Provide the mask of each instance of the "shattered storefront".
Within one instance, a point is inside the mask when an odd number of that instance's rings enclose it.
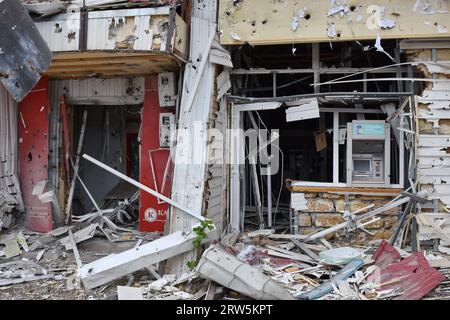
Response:
[[[180,300],[192,299],[369,300],[440,299],[448,295],[450,235],[447,228],[450,197],[447,193],[449,80],[449,4],[445,1],[388,1],[351,3],[347,1],[230,1],[96,1],[70,2],[25,2],[21,12],[34,34],[22,34],[9,19],[13,39],[28,37],[39,54],[16,55],[15,61],[0,59],[3,86],[0,90],[0,212],[5,232],[1,236],[0,286],[16,285],[43,284],[69,298]],[[17,0],[2,0],[0,6],[12,3],[19,9]],[[7,69],[25,62],[29,69]],[[33,298],[42,297],[39,289],[30,291]]]
[[[32,230],[47,232],[84,214],[98,211],[99,207],[109,211],[109,218],[132,224],[139,217],[141,231],[163,231],[168,205],[146,194],[139,195],[138,189],[105,172],[98,172],[98,168],[79,159],[84,152],[93,157],[164,194],[169,196],[172,166],[169,154],[169,132],[174,123],[181,64],[185,61],[187,47],[186,24],[180,16],[181,6],[170,6],[165,3],[153,3],[144,8],[137,5],[116,10],[94,10],[88,3],[83,7],[77,7],[73,4],[67,8],[26,6],[35,20],[33,28],[38,31],[53,53],[53,59],[44,76],[23,99],[19,104],[20,119],[18,129],[21,187],[23,192],[25,212],[25,226]]]

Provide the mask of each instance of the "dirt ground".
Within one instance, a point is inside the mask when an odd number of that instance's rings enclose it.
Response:
[[[106,285],[91,290],[82,288],[80,289],[68,289],[67,281],[75,273],[76,267],[75,257],[72,250],[66,251],[59,241],[64,236],[58,237],[54,237],[45,235],[29,234],[23,229],[18,229],[13,232],[21,231],[27,238],[27,242],[31,249],[36,240],[41,245],[38,249],[27,252],[23,252],[18,256],[7,259],[0,257],[0,264],[13,261],[32,261],[43,267],[53,278],[0,286],[0,299],[5,300],[113,300],[117,299],[117,285],[132,286],[138,286],[155,280],[151,274],[146,270],[137,272],[132,275],[121,278]],[[137,244],[137,240],[120,242],[110,242],[105,237],[95,236],[93,238],[77,244],[78,250],[83,264],[91,262],[113,253],[117,253],[132,248]],[[38,262],[36,259],[40,250],[45,250]],[[0,281],[6,277],[0,273]]]

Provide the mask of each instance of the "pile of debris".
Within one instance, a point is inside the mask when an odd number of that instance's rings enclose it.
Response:
[[[450,259],[443,253],[412,252],[394,247],[384,240],[370,242],[365,246],[339,246],[322,238],[316,242],[309,243],[300,239],[299,235],[276,234],[271,230],[262,230],[225,236],[221,243],[213,243],[204,251],[193,270],[178,277],[174,274],[161,274],[160,262],[166,260],[163,246],[156,255],[163,255],[157,260],[150,260],[149,248],[162,241],[167,243],[168,236],[160,238],[155,234],[132,232],[127,237],[112,239],[105,238],[104,226],[97,222],[86,225],[81,223],[56,229],[47,235],[23,230],[3,235],[0,241],[2,259],[7,262],[0,264],[0,295],[13,292],[17,295],[31,288],[41,294],[32,298],[50,298],[48,293],[52,291],[52,298],[143,300],[254,299],[262,300],[273,299],[294,300],[298,299],[345,300],[391,300],[442,299],[448,297],[450,292]],[[101,266],[103,262],[115,270],[105,279]],[[135,255],[128,263],[117,263],[126,255]],[[171,236],[172,244],[177,241],[176,236]],[[192,242],[190,235],[184,235],[188,241]],[[110,263],[111,259],[117,262],[115,266]]]
[[[424,252],[410,253],[392,246],[385,240],[372,242],[368,247],[332,247],[326,240],[321,244],[311,244],[299,242],[293,235],[289,241],[274,240],[278,235],[261,232],[253,232],[241,237],[240,241],[230,246],[215,245],[206,250],[197,268],[199,275],[257,299],[293,299],[315,299],[334,300],[345,299],[372,300],[376,299],[411,300],[421,299],[437,287],[434,293],[445,294],[447,290],[450,261],[446,256],[429,255]]]

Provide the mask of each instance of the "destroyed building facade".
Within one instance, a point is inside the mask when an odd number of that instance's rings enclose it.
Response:
[[[72,224],[89,222],[90,226],[61,240],[66,249],[76,251],[77,244],[100,230],[110,241],[120,239],[116,232],[132,229],[162,235],[160,239],[78,267],[78,274],[86,288],[93,288],[165,260],[165,273],[180,275],[187,273],[189,263],[199,259],[193,228],[202,228],[209,234],[198,241],[225,240],[247,232],[260,232],[275,239],[299,241],[299,248],[313,240],[328,248],[328,241],[361,245],[383,239],[400,248],[408,244],[415,253],[426,247],[450,254],[450,168],[450,66],[449,1],[437,0],[358,2],[340,0],[307,2],[299,0],[177,0],[33,1],[3,0],[0,4],[6,10],[18,10],[36,33],[23,34],[12,19],[0,23],[9,24],[8,34],[0,30],[0,39],[27,39],[34,44],[13,58],[9,49],[0,47],[0,227],[6,229],[19,225],[36,232],[47,233]],[[198,272],[226,287],[210,275],[209,263],[227,254],[214,246],[199,261]],[[230,279],[238,288],[245,287],[237,276],[230,271]],[[202,222],[211,220],[215,227],[207,230]],[[252,291],[250,297],[261,297],[269,293]],[[262,274],[261,279],[276,287]]]

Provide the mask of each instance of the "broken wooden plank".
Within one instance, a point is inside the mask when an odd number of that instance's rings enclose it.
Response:
[[[97,223],[90,225],[76,232],[73,236],[75,244],[84,241],[93,237],[95,233],[96,229],[98,225]],[[69,230],[69,236],[64,237],[60,240],[61,244],[65,247],[66,250],[70,250],[73,249],[72,244],[70,239],[70,235],[72,232],[70,228]]]
[[[268,251],[273,250],[283,254],[287,257],[291,259],[298,260],[304,262],[310,263],[313,262],[309,256],[287,250],[277,247],[278,246],[267,245],[266,248],[271,249]]]
[[[210,281],[209,284],[207,292],[205,298],[205,300],[214,300],[215,294],[217,288],[217,284],[213,281]]]
[[[298,248],[304,252],[310,257],[314,260],[320,260],[318,255],[317,255],[311,250],[303,243],[302,243],[296,239],[291,239],[292,243],[294,243]]]
[[[144,268],[193,249],[192,240],[196,238],[196,233],[192,231],[188,233],[182,231],[178,231],[135,248],[130,249],[120,253],[110,255],[96,261],[86,264],[80,269],[78,273],[85,287],[91,289],[102,285]],[[214,232],[210,231],[207,235],[213,236]],[[204,239],[204,242],[209,241],[209,239]]]
[[[84,138],[84,134],[87,121],[87,110],[84,110],[83,115],[81,128],[78,143],[77,151],[74,168],[73,169],[74,171],[72,179],[70,186],[69,193],[66,206],[66,224],[70,221],[71,215],[71,211],[72,201],[75,189],[75,184],[78,173],[79,168],[80,156],[82,149],[83,142]]]
[[[211,28],[210,34],[208,40],[203,49],[205,51],[200,56],[201,62],[200,60],[200,64],[196,70],[196,74],[193,85],[188,93],[187,101],[185,106],[183,108],[188,112],[191,110],[192,104],[196,95],[197,90],[206,65],[213,40],[216,34],[216,26],[215,23],[213,28]]]
[[[287,188],[294,192],[299,192],[322,193],[347,193],[351,194],[370,193],[376,195],[397,195],[404,190],[400,188],[375,188],[367,187],[369,188],[359,187],[355,188],[351,187],[324,187],[302,186],[294,184]]]
[[[80,257],[77,246],[76,245],[73,234],[71,229],[68,230],[69,236],[68,235],[70,243],[70,244],[72,248],[75,258],[77,265],[78,268],[81,268],[82,266],[81,258]]]

